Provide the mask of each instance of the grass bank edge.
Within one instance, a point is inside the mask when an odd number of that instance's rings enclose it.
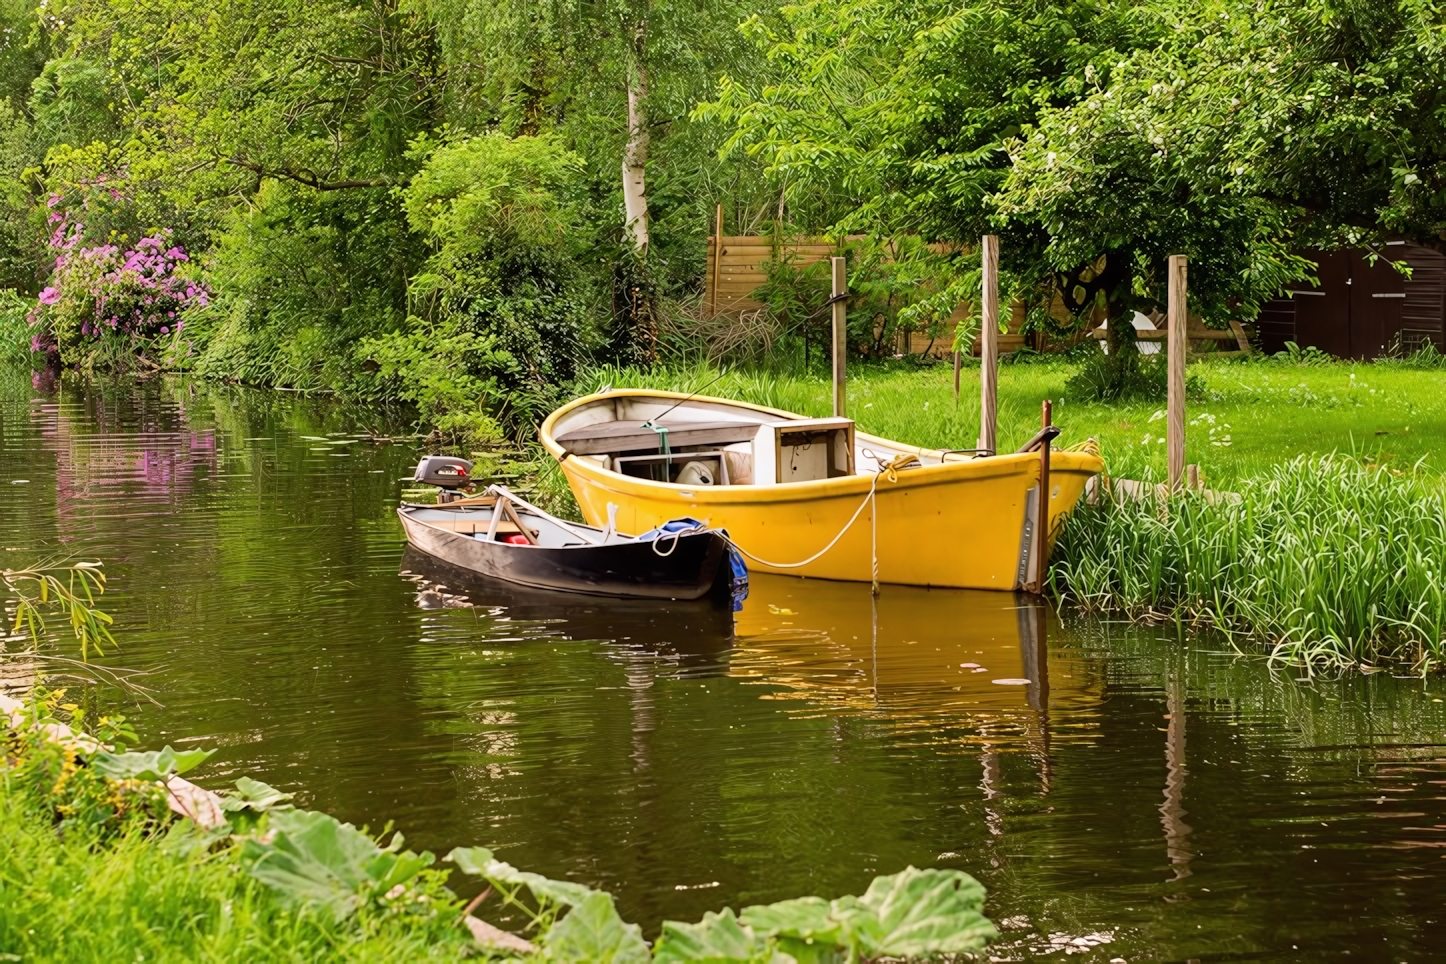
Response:
[[[1368,670],[1395,664],[1423,673],[1446,665],[1446,491],[1435,475],[1391,469],[1339,454],[1316,457],[1298,456],[1258,477],[1241,481],[1239,501],[1213,501],[1194,491],[1137,500],[1109,498],[1078,506],[1058,532],[1050,583],[1058,599],[1085,613],[1120,613],[1143,622],[1168,622],[1225,632],[1234,642],[1261,646],[1273,661],[1311,668],[1357,666]]]

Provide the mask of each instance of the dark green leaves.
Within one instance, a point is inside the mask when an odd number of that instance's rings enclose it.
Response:
[[[395,835],[388,849],[379,848],[368,836],[326,814],[297,810],[272,812],[268,832],[259,838],[248,839],[243,846],[243,859],[251,875],[271,887],[291,902],[319,907],[342,920],[368,900],[386,894],[396,887],[405,885],[434,862],[433,854],[401,851],[401,835]]]

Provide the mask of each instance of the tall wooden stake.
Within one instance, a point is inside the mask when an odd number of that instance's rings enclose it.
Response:
[[[957,347],[953,354],[954,394],[954,399],[957,407],[960,398],[961,382],[962,352]]]
[[[716,228],[714,242],[714,256],[712,268],[712,286],[710,301],[710,316],[716,316],[718,309],[718,291],[721,279],[722,236],[723,218],[723,206],[719,203],[716,208]]]
[[[1186,361],[1188,346],[1187,321],[1187,257],[1182,255],[1175,255],[1168,258],[1168,378],[1167,411],[1168,480],[1171,491],[1178,491],[1183,482],[1186,460],[1185,435],[1186,422],[1185,409]]]
[[[996,448],[996,416],[999,298],[998,282],[999,260],[999,244],[997,236],[987,235],[982,238],[981,370],[981,427],[976,447],[994,452]]]
[[[844,417],[846,413],[847,304],[843,296],[847,295],[846,262],[845,257],[833,257],[831,261],[832,271],[832,296],[835,300],[832,307],[833,413],[835,417]]]
[[[1045,436],[1040,447],[1040,470],[1038,491],[1037,523],[1034,535],[1035,539],[1034,556],[1036,565],[1029,591],[1043,595],[1049,566],[1049,514],[1051,498],[1050,464],[1051,458],[1051,439]],[[1052,425],[1052,402],[1047,399],[1042,402],[1042,429]]]

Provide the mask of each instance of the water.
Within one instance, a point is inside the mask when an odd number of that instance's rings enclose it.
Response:
[[[1307,682],[1231,654],[1187,650],[1169,631],[1061,621],[1020,596],[885,588],[876,606],[863,586],[760,577],[737,624],[703,606],[654,606],[532,594],[467,581],[405,551],[394,513],[417,443],[380,439],[405,427],[352,405],[162,380],[143,386],[32,386],[27,378],[0,373],[0,567],[56,556],[104,560],[113,590],[104,598],[122,648],[102,661],[136,670],[158,704],[109,688],[86,698],[123,703],[147,744],[219,747],[196,780],[219,788],[245,773],[296,793],[300,803],[378,828],[391,818],[417,849],[485,843],[514,865],[607,888],[650,935],[662,919],[810,893],[836,897],[907,865],[966,868],[990,887],[990,916],[1009,927],[995,957],[1095,960],[1429,960],[1441,944],[1446,822],[1446,710],[1439,683],[1378,676]]]

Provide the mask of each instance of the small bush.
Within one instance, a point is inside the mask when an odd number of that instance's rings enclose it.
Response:
[[[1108,355],[1102,350],[1093,352],[1086,358],[1078,371],[1065,383],[1065,397],[1072,401],[1109,403],[1136,401],[1165,402],[1168,394],[1168,372],[1165,352],[1147,356],[1139,353],[1133,326],[1121,323],[1117,335],[1118,347]],[[1187,377],[1187,394],[1198,395],[1204,390],[1203,381],[1197,377]]]

